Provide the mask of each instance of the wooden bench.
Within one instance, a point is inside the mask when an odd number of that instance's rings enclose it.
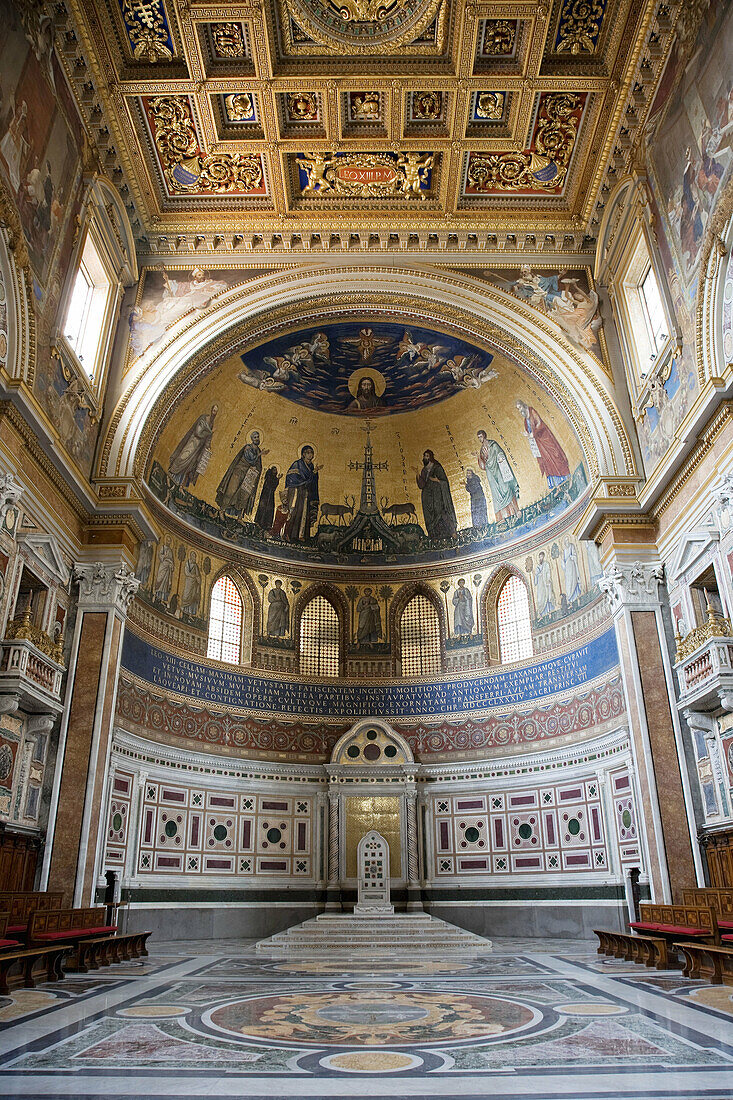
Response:
[[[689,940],[720,944],[721,939],[714,911],[708,906],[683,905],[679,906],[641,903],[641,920],[630,923],[631,932],[619,932],[603,930],[594,930],[599,939],[598,953],[630,961],[643,962],[646,966],[666,969],[679,965],[676,946],[678,942]]]
[[[0,912],[0,952],[4,953],[5,951],[12,950],[23,946],[19,940],[8,936],[7,929],[10,917],[10,914],[6,912]]]
[[[106,924],[105,908],[95,908],[59,909],[33,913],[30,918],[28,929],[28,945],[33,947],[67,944],[76,952],[78,965],[78,947],[81,940],[97,939],[107,937],[116,933],[115,926]],[[75,969],[84,969],[77,965]]]
[[[693,941],[684,941],[674,945],[683,952],[685,959],[684,976],[699,979],[715,984],[733,985],[733,945],[718,945]]]
[[[599,939],[598,953],[628,961],[639,962],[649,967],[665,970],[670,968],[666,937],[609,930],[594,930]]]
[[[148,955],[146,944],[151,932],[133,932],[119,933],[96,939],[81,940],[78,945],[76,965],[71,968],[84,972],[117,963],[131,961]]]
[[[722,934],[728,934],[733,933],[733,889],[709,888],[694,888],[683,891],[683,904],[697,906],[708,906],[715,911],[718,926]],[[0,902],[0,909],[4,908]]]
[[[63,964],[64,958],[73,950],[73,946],[68,944],[60,944],[51,946],[21,947],[17,950],[0,953],[0,995],[7,996],[10,990],[9,976],[12,969],[19,968],[22,974],[21,985],[25,988],[34,988],[38,975],[34,975],[34,967],[40,966],[42,979],[47,982],[56,982],[64,977]]]
[[[0,912],[8,912],[10,916],[7,929],[7,935],[20,940],[25,940],[29,918],[34,911],[41,911],[61,908],[63,904],[63,893],[1,891],[0,896]]]
[[[630,922],[630,926],[635,932],[665,937],[671,944],[678,941],[693,939],[716,943],[721,942],[715,912],[708,906],[676,905],[649,903],[644,902],[640,904],[641,920]]]

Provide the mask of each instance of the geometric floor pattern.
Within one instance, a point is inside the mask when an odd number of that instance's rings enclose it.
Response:
[[[474,1098],[551,1100],[674,1100],[733,1100],[733,989],[683,980],[678,971],[659,972],[597,956],[590,942],[494,940],[494,953],[474,959],[390,958],[267,960],[242,941],[186,944],[153,943],[150,958],[0,998],[0,1096],[4,1098],[200,1097],[293,1098]]]

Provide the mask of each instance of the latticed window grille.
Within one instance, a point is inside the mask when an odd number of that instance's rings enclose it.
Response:
[[[527,589],[519,577],[510,574],[500,591],[497,603],[497,617],[499,648],[499,656],[501,663],[509,663],[531,657],[533,653],[530,607]]]
[[[223,574],[212,588],[210,607],[207,657],[233,664],[240,664],[243,612],[242,601],[236,586],[229,576]]]
[[[440,626],[438,614],[430,600],[421,594],[417,594],[407,603],[402,614],[400,624],[401,648],[401,674],[406,677],[414,677],[441,673],[441,659]]]
[[[314,597],[308,602],[303,610],[300,621],[300,673],[317,676],[338,676],[340,669],[340,631],[338,614],[333,606],[324,596],[319,595]]]

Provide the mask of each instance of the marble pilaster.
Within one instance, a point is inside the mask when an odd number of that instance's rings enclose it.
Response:
[[[127,613],[140,582],[123,561],[78,563],[74,573],[78,584],[77,612],[69,669],[69,681],[62,724],[50,819],[54,824],[53,833],[49,834],[42,883],[50,889],[63,890],[67,903],[86,906],[93,902],[103,851],[104,830],[102,801],[106,785],[119,663]]]
[[[629,718],[632,749],[641,798],[642,839],[653,898],[667,902],[680,896],[683,889],[702,881],[702,869],[696,834],[685,752],[674,699],[674,681],[662,614],[663,566],[659,561],[633,561],[615,560],[599,582],[614,618],[622,674]]]

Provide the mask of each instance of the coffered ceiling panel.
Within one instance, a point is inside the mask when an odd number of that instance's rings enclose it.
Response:
[[[144,227],[207,232],[294,231],[465,228],[484,230],[577,230],[593,210],[630,88],[634,87],[655,16],[655,6],[640,0],[522,0],[464,5],[453,0],[268,0],[212,4],[184,0],[71,0],[70,8],[88,52],[112,139]]]

